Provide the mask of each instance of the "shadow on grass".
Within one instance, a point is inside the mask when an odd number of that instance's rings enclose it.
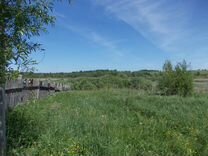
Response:
[[[38,139],[39,135],[38,135],[40,131],[41,127],[40,122],[39,122],[33,118],[27,113],[21,110],[12,110],[14,111],[9,111],[7,117],[7,145],[8,151],[18,148],[25,148],[30,146]]]

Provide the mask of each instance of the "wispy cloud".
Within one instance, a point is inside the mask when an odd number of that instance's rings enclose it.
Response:
[[[63,14],[63,13],[56,11],[54,11],[54,16],[55,14],[56,18],[66,19],[66,15]]]
[[[107,49],[107,51],[111,52],[112,53],[118,57],[122,57],[123,55],[122,51],[117,44],[122,40],[113,40],[109,39],[106,37],[91,29],[84,28],[76,25],[76,26],[71,24],[67,25],[68,24],[65,24],[61,26],[63,26],[67,29],[71,31],[76,33],[85,38],[91,42],[95,45],[101,46]]]
[[[194,28],[193,23],[191,23],[191,17],[193,9],[193,1],[181,1],[159,0],[121,0],[117,1],[113,0],[97,0],[92,2],[104,7],[106,11],[110,16],[114,15],[118,19],[124,22],[130,26],[137,31],[154,44],[163,50],[169,52],[182,52],[187,51],[187,53],[196,53],[198,48],[202,46],[207,46],[203,39],[208,33],[198,29]]]

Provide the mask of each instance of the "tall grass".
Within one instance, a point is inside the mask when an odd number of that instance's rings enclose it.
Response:
[[[175,96],[171,97],[149,96],[137,91],[124,89],[126,90],[111,90],[89,91],[77,91],[70,93],[61,93],[38,102],[35,101],[23,106],[19,106],[9,113],[8,118],[8,156],[78,156],[82,155],[89,156],[168,156],[188,155],[186,156],[208,155],[208,97],[204,96],[183,98]]]

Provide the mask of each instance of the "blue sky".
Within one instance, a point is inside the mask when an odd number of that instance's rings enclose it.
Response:
[[[164,61],[168,59],[175,63],[184,59],[191,63],[192,69],[201,69],[208,68],[208,0],[116,0],[73,0],[71,6],[65,2],[56,4],[54,14],[57,17],[56,26],[47,28],[49,33],[43,34],[37,40],[44,45],[42,47],[46,49],[44,53],[37,53],[33,56],[40,62],[37,67],[39,72],[67,72],[85,70],[106,69],[129,70],[133,71],[143,69],[161,69]]]

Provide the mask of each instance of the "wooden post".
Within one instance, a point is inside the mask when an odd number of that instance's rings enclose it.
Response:
[[[6,154],[6,123],[5,125],[6,121],[6,110],[4,98],[4,89],[2,88],[0,88],[0,156],[5,156]]]

